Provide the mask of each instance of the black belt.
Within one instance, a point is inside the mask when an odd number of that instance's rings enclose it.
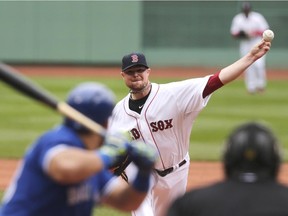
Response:
[[[173,172],[174,168],[173,167],[169,167],[171,168],[168,168],[164,170],[159,170],[155,169],[155,170],[158,174],[159,175],[162,177],[166,176],[167,175],[172,172]],[[184,160],[179,163],[178,166],[179,167],[183,166],[186,162],[185,158]]]

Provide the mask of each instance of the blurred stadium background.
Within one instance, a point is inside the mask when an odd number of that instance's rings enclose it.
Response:
[[[128,52],[135,51],[144,52],[154,73],[168,67],[175,68],[174,77],[172,72],[163,73],[156,77],[151,73],[151,81],[162,82],[183,79],[176,68],[181,66],[183,71],[189,71],[186,77],[195,76],[195,68],[202,68],[204,72],[196,75],[216,72],[210,68],[221,68],[238,59],[238,42],[231,38],[229,31],[232,17],[240,11],[240,1],[0,1],[0,61],[7,63],[23,71],[29,71],[28,65],[37,73],[27,73],[31,79],[50,91],[61,99],[65,99],[67,92],[79,82],[88,81],[103,82],[115,91],[119,100],[128,93],[119,75],[122,56]],[[269,79],[267,92],[263,95],[250,96],[246,94],[244,85],[241,78],[213,95],[209,104],[196,121],[191,139],[190,155],[193,161],[219,161],[223,140],[233,127],[245,121],[261,121],[270,126],[278,136],[284,149],[284,161],[288,159],[287,107],[288,101],[288,90],[287,79]],[[26,149],[39,134],[61,121],[60,116],[12,90],[4,84],[0,83],[0,158],[17,159],[21,158]],[[272,77],[275,68],[287,77],[288,60],[288,28],[288,1],[252,1],[253,10],[263,13],[275,34],[275,38],[267,58],[268,77]],[[127,215],[104,208],[97,210],[97,215]],[[59,66],[67,72],[62,75],[53,66]],[[114,71],[114,75],[108,75],[109,66]],[[0,171],[5,167],[0,163]],[[72,66],[75,70],[63,66]]]
[[[152,66],[223,66],[238,58],[237,42],[232,39],[229,33],[230,24],[234,15],[240,11],[240,1],[83,1],[0,1],[0,24],[1,28],[0,41],[0,60],[13,63],[84,64],[107,65],[118,64],[123,54],[136,50],[145,52]],[[273,43],[273,51],[269,55],[268,67],[286,67],[288,63],[287,43],[288,33],[287,25],[288,15],[288,1],[253,1],[252,6],[254,10],[262,13],[267,19],[275,34],[275,39]]]

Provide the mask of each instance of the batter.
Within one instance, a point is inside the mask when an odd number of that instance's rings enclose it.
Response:
[[[50,129],[39,136],[29,148],[18,167],[10,184],[4,194],[0,207],[0,216],[89,216],[93,214],[94,207],[104,203],[122,211],[130,211],[137,208],[145,198],[145,194],[149,189],[150,175],[157,157],[153,147],[147,148],[146,143],[135,141],[130,142],[122,133],[115,132],[104,137],[91,131],[71,118],[64,117],[62,123]],[[66,102],[70,106],[97,123],[106,128],[108,119],[112,112],[115,102],[115,96],[111,90],[100,84],[90,82],[77,85],[70,93]],[[137,165],[139,171],[134,181],[129,185],[113,175],[110,169],[117,160],[128,153]]]

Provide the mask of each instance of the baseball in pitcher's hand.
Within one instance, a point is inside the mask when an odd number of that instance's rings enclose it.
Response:
[[[261,42],[260,42],[257,44],[251,49],[250,53],[256,60],[260,58],[264,55],[269,51],[271,46],[271,42],[267,42],[262,39]]]

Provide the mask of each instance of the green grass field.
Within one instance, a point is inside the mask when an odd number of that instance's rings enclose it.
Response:
[[[288,135],[286,125],[288,118],[287,105],[288,107],[288,88],[287,81],[269,81],[268,91],[261,95],[248,95],[245,90],[242,80],[237,80],[214,93],[205,109],[200,114],[196,120],[191,137],[191,143],[190,154],[193,160],[218,160],[223,141],[234,126],[247,121],[259,121],[264,123],[271,127],[278,137],[285,151],[285,160],[287,160],[288,140]],[[60,123],[62,118],[58,113],[20,94],[3,83],[0,83],[0,99],[1,103],[0,108],[0,157],[5,158],[20,158],[30,144],[38,135],[56,124]],[[68,91],[80,82],[91,81],[102,82],[111,88],[116,94],[118,100],[127,94],[128,91],[119,77],[118,79],[92,77],[88,78],[71,77],[67,78],[36,77],[32,77],[33,80],[56,96],[61,100],[65,100]],[[155,79],[151,81],[165,83],[173,79]]]
[[[288,102],[288,86],[286,80],[276,81],[269,81],[267,91],[262,95],[248,95],[245,90],[244,84],[242,80],[237,80],[214,93],[207,106],[198,117],[194,125],[191,137],[190,154],[192,160],[219,160],[221,153],[223,142],[227,135],[235,126],[248,121],[257,121],[262,122],[272,128],[272,129],[279,138],[279,141],[283,149],[283,157],[286,162],[288,158],[288,138],[287,127],[288,114],[287,110]],[[19,158],[24,154],[25,150],[37,136],[51,127],[61,122],[62,117],[57,113],[9,88],[6,84],[0,83],[0,120],[0,158]],[[95,81],[104,83],[112,89],[116,94],[119,101],[128,92],[121,78],[102,78],[92,77],[88,78],[70,77],[59,77],[55,78],[47,77],[32,77],[31,79],[54,94],[60,99],[64,100],[69,90],[79,83],[86,81]],[[117,212],[102,207],[96,210],[97,216],[112,215],[130,215]],[[154,79],[151,77],[153,82],[165,83],[169,81],[174,81],[177,79]]]

